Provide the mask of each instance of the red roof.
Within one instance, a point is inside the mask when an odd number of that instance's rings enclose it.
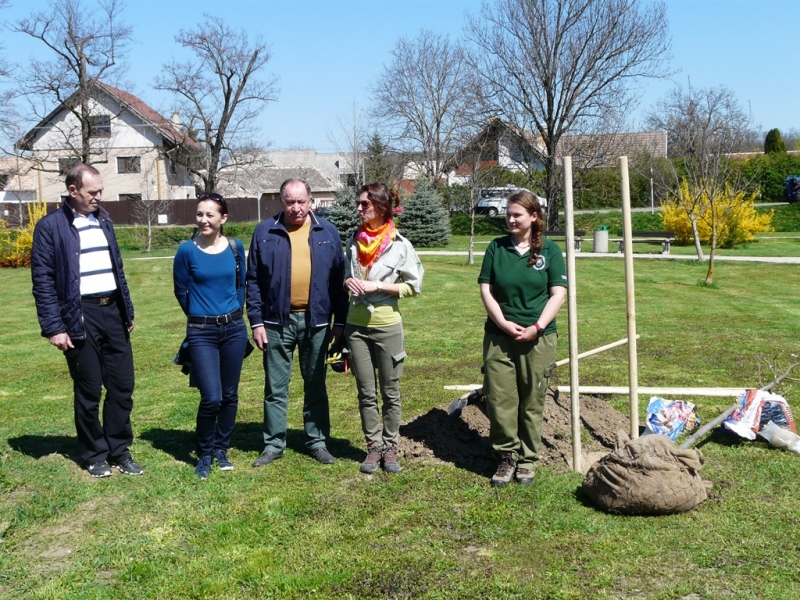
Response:
[[[183,132],[175,128],[171,121],[164,117],[136,96],[97,80],[97,85],[111,95],[128,108],[157,129],[166,137],[170,139],[177,144],[181,144],[198,149],[203,149],[202,145],[191,138]]]

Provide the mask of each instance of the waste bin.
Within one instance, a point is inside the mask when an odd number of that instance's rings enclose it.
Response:
[[[593,233],[593,253],[608,253],[608,226],[603,225],[597,228]]]

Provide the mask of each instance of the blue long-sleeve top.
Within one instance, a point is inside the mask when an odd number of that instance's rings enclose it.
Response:
[[[235,244],[240,257],[240,286],[236,287],[236,258],[230,248],[216,254],[209,254],[202,251],[190,240],[180,245],[174,259],[173,268],[174,292],[184,313],[193,316],[216,316],[226,314],[241,308],[244,300],[246,271],[243,244],[236,238]]]

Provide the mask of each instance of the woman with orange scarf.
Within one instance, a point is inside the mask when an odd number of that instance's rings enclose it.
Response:
[[[399,298],[420,294],[424,270],[411,243],[397,232],[392,215],[400,211],[398,194],[382,183],[373,183],[362,186],[356,206],[361,222],[359,229],[348,239],[345,266],[345,286],[352,295],[345,330],[345,335],[350,353],[350,365],[357,382],[360,415],[367,446],[367,455],[359,470],[365,473],[374,473],[380,465],[386,472],[395,473],[402,470],[397,460],[401,411],[399,384],[405,357],[402,319],[398,304]],[[380,411],[377,399],[378,385],[383,403]]]

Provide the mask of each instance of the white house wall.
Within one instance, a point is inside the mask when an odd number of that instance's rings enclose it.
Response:
[[[178,174],[169,174],[169,162],[161,157],[160,150],[163,145],[163,138],[157,130],[107,96],[102,94],[100,102],[93,101],[90,106],[91,115],[109,115],[112,135],[107,138],[92,138],[92,147],[97,153],[91,161],[101,174],[104,184],[103,201],[116,201],[123,194],[141,194],[143,199],[181,199],[195,195],[191,178],[182,167],[178,167]],[[58,172],[59,159],[75,158],[69,144],[65,140],[65,133],[70,135],[72,147],[80,147],[80,128],[78,119],[69,111],[63,109],[51,121],[52,127],[40,131],[33,143],[33,155],[44,165],[37,195],[49,202],[57,201],[66,194],[63,175]],[[118,173],[117,157],[140,157],[141,173]]]

